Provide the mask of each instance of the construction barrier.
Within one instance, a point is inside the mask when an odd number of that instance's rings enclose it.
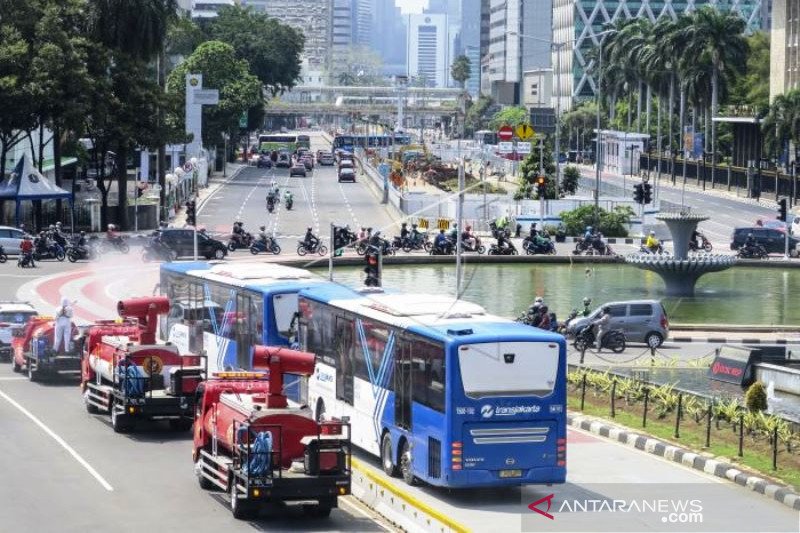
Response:
[[[448,230],[450,227],[450,220],[448,219],[438,219],[437,222],[437,226],[439,230]]]
[[[421,218],[416,221],[416,223],[420,229],[428,229],[429,227],[429,222],[427,219]]]

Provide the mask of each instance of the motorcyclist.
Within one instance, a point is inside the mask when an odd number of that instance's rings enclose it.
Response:
[[[470,249],[476,249],[478,245],[478,240],[476,236],[472,232],[472,227],[469,225],[467,225],[462,233],[462,241],[464,245]]]
[[[592,301],[590,298],[587,297],[583,299],[583,304],[584,308],[582,312],[582,316],[584,317],[588,316],[591,312],[590,306]]]
[[[79,253],[81,255],[88,255],[88,245],[86,237],[85,231],[81,231],[78,237],[74,243],[75,248]]]
[[[455,243],[457,241],[458,235],[458,224],[454,224],[448,236],[451,241]]]
[[[243,223],[240,221],[234,221],[232,229],[232,238],[237,244],[241,245],[243,241],[245,233],[243,227]]]
[[[417,243],[422,242],[423,238],[423,234],[418,229],[418,225],[416,224],[412,224],[411,235],[411,239],[412,243]]]
[[[106,237],[108,241],[113,243],[117,241],[118,241],[119,237],[118,233],[116,231],[116,226],[113,224],[108,224],[106,233]]]
[[[377,229],[370,237],[368,242],[369,246],[373,247],[382,251],[384,247],[384,242],[381,236],[381,232]]]
[[[266,199],[267,205],[270,210],[274,207],[276,199],[274,190],[271,189],[268,193]]]
[[[263,225],[259,227],[258,241],[267,246],[269,239],[269,237],[266,232],[266,227]]]
[[[364,242],[367,238],[367,232],[365,227],[361,227],[359,232],[358,235],[358,239],[360,242]]]
[[[529,236],[530,236],[532,240],[534,237],[538,235],[537,225],[535,222],[530,224]]]
[[[407,222],[402,222],[401,225],[400,235],[401,241],[405,242],[408,238],[410,233],[407,227]]]
[[[444,229],[440,229],[440,230],[435,239],[434,244],[437,249],[442,252],[446,251],[449,245],[449,241]]]
[[[291,207],[293,204],[293,196],[291,192],[287,190],[285,193],[285,201],[287,208],[287,209],[291,209]]]
[[[29,235],[25,234],[20,244],[20,251],[24,261],[28,262],[31,266],[35,267],[33,256],[34,245]]]
[[[599,317],[592,322],[592,324],[596,329],[596,337],[595,339],[597,352],[600,352],[602,339],[609,329],[611,318],[611,308],[607,306],[602,309]]]
[[[46,233],[42,230],[35,239],[33,244],[36,251],[40,254],[47,253],[49,245]]]
[[[308,227],[306,233],[304,237],[303,243],[306,249],[310,251],[316,250],[319,243],[319,239],[313,234],[311,227]]]
[[[497,235],[497,248],[502,251],[508,249],[510,245],[507,237],[508,235],[506,231],[500,231]]]
[[[59,221],[53,228],[52,232],[51,237],[61,248],[66,248],[67,244],[67,240],[62,231],[61,224]]]
[[[660,242],[655,236],[655,232],[651,230],[647,238],[645,243],[645,247],[652,253],[657,253],[660,246]]]
[[[539,309],[540,314],[541,318],[539,323],[537,327],[545,330],[549,330],[551,326],[550,321],[549,311],[547,305],[542,305]]]
[[[755,238],[752,232],[750,232],[747,236],[742,247],[742,248],[746,250],[750,250],[754,249],[757,245],[756,239]]]
[[[593,227],[591,226],[586,226],[583,238],[587,243],[587,244],[591,243],[595,237]]]

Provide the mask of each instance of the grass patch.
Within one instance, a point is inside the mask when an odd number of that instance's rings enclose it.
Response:
[[[651,403],[649,408],[646,428],[642,428],[643,404],[639,402],[629,403],[623,398],[618,398],[615,404],[615,418],[610,417],[610,396],[608,391],[590,390],[587,385],[583,414],[606,419],[618,425],[625,426],[638,433],[647,434],[682,447],[724,458],[732,464],[744,466],[766,477],[777,480],[791,486],[796,490],[800,487],[800,458],[797,453],[779,444],[777,464],[778,470],[772,470],[772,446],[768,439],[749,433],[746,427],[743,446],[743,457],[738,457],[738,430],[726,422],[720,421],[717,429],[717,421],[712,421],[711,447],[705,448],[706,434],[706,419],[696,421],[695,417],[684,414],[681,420],[679,438],[674,438],[675,424],[675,413],[668,413],[660,419],[655,407]],[[580,412],[580,388],[571,391],[568,397],[568,407],[576,412]]]

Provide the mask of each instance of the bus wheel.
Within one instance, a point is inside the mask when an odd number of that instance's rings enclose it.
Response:
[[[383,437],[381,445],[381,462],[383,470],[386,474],[392,477],[397,477],[398,473],[398,467],[394,463],[394,457],[390,435],[387,431]]]
[[[408,485],[412,486],[416,484],[416,479],[413,472],[412,458],[408,441],[404,441],[401,447],[400,462],[400,468],[401,474],[404,480]]]

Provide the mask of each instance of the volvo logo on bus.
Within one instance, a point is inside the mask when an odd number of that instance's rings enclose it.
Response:
[[[490,418],[493,416],[494,412],[494,407],[490,405],[484,405],[481,409],[481,414],[483,418]]]

